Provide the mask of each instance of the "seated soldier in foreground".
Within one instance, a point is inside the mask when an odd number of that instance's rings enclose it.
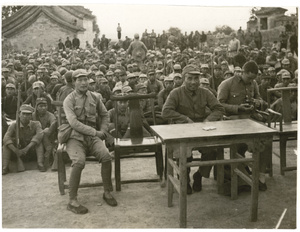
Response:
[[[102,101],[94,96],[92,92],[88,91],[88,73],[83,69],[78,69],[72,73],[73,82],[75,86],[75,90],[67,96],[63,103],[64,112],[71,128],[71,133],[66,144],[66,150],[72,162],[71,167],[72,165],[69,182],[69,202],[66,208],[76,214],[86,214],[89,210],[80,204],[77,198],[77,194],[80,182],[82,170],[85,168],[86,153],[94,156],[102,163],[101,172],[104,190],[103,198],[109,206],[117,206],[117,202],[111,194],[113,190],[111,179],[111,161],[112,159],[104,143],[108,126],[108,113]],[[59,131],[59,138],[61,134],[61,131]]]
[[[24,104],[20,107],[19,120],[20,118],[19,133],[19,147],[17,147],[17,140],[16,135],[17,127],[17,123],[13,122],[9,127],[5,135],[3,140],[2,161],[2,175],[8,174],[9,170],[9,164],[12,157],[19,162],[18,168],[19,166],[18,172],[24,171],[23,161],[35,160],[37,158],[38,169],[42,172],[46,171],[43,163],[44,161],[43,146],[41,142],[43,138],[43,131],[40,122],[32,121],[32,113],[34,112],[34,108],[29,105]]]

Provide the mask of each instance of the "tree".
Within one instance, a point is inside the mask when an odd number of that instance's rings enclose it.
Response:
[[[2,6],[2,20],[4,20],[9,17],[10,17],[24,6]]]
[[[222,25],[224,26],[216,26],[214,34],[216,34],[220,32],[220,33],[223,32],[224,32],[225,35],[229,35],[233,32],[235,31],[231,28],[231,27],[227,25]]]
[[[170,27],[168,31],[170,34],[178,38],[179,38],[181,34],[181,30],[179,28],[175,27]]]

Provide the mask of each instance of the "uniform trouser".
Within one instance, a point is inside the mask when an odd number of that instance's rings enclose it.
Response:
[[[37,159],[37,164],[43,166],[44,158],[43,150],[43,146],[42,143],[39,143],[28,151],[28,152],[25,156],[21,157],[21,160],[25,160],[23,161],[29,160],[34,156],[33,153],[36,153]],[[16,159],[16,154],[12,151],[6,146],[3,146],[2,151],[2,169],[8,169],[10,160],[11,160],[12,156],[15,156]]]
[[[202,148],[198,150],[202,155],[201,156],[201,161],[204,161],[215,160],[217,156],[217,149],[207,148]],[[209,178],[212,167],[213,166],[201,166],[198,171],[201,175],[202,176],[206,178]],[[190,181],[189,172],[190,174],[190,168],[187,169],[188,175],[188,184]],[[187,159],[187,162],[191,162],[193,161],[193,157],[192,156]]]
[[[84,141],[80,141],[75,139],[69,139],[66,146],[66,150],[69,156],[72,161],[72,168],[70,176],[69,185],[69,195],[70,199],[74,199],[77,197],[77,193],[80,181],[82,171],[85,166],[85,160],[87,153],[97,158],[102,164],[101,173],[103,185],[105,191],[112,191],[111,172],[111,157],[108,150],[103,141],[99,138],[95,136],[94,137],[90,136],[85,136]]]
[[[266,168],[270,157],[272,154],[269,153],[272,151],[272,141],[265,143],[265,147],[264,151],[260,152],[259,169],[260,173],[264,173],[266,172]],[[248,148],[247,144],[241,143],[243,144],[238,144],[237,148],[237,152],[241,155],[245,157],[245,153],[248,149]]]
[[[118,34],[118,38],[120,41],[121,37],[121,32],[119,30],[117,34]]]

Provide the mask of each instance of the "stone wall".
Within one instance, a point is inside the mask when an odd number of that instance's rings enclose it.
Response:
[[[49,19],[44,13],[41,13],[37,20],[28,27],[8,39],[11,44],[19,50],[26,50],[30,51],[34,49],[38,49],[42,42],[45,50],[48,51],[54,47],[57,48],[59,38],[61,38],[64,43],[68,35],[71,41],[75,33],[63,28]]]

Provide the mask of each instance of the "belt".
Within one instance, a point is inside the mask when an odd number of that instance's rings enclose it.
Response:
[[[94,128],[95,130],[96,128],[96,123],[94,122],[86,121],[78,120],[81,122],[86,125]]]

